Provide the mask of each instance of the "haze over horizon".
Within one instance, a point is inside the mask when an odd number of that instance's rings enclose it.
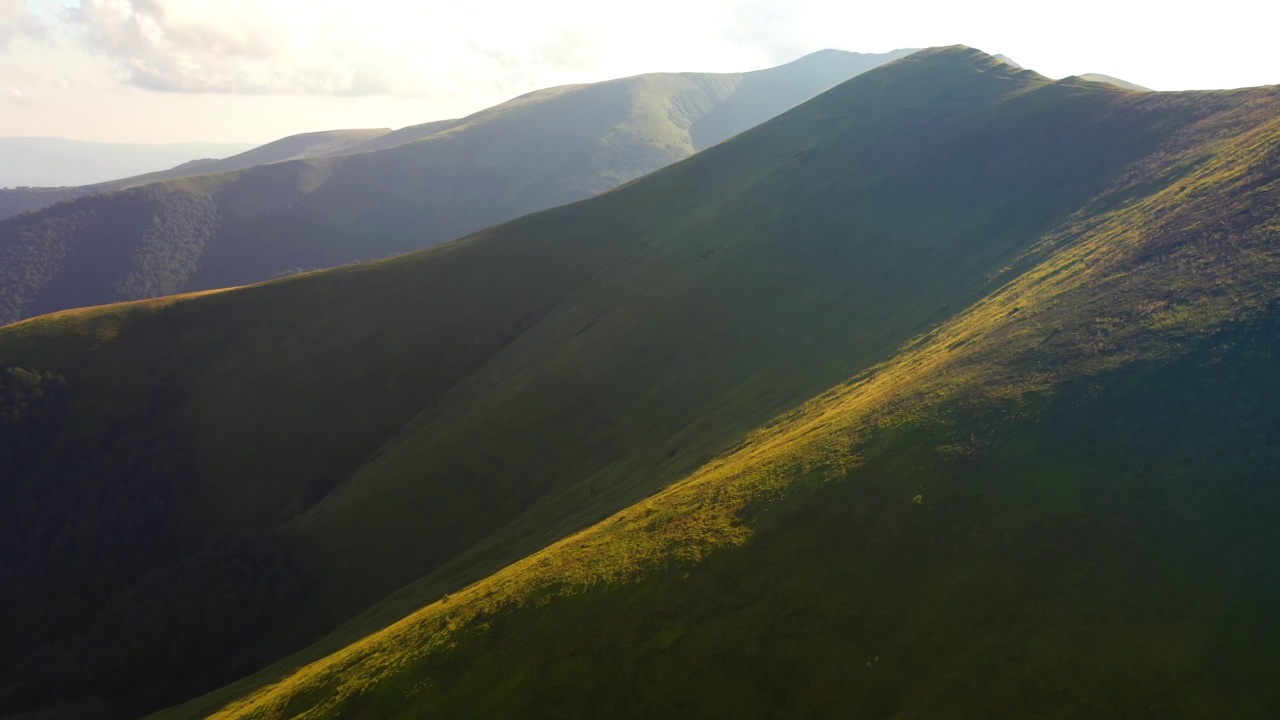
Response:
[[[1044,4],[998,15],[974,13],[969,7],[936,2],[910,8],[855,8],[818,0],[803,0],[784,7],[758,0],[720,0],[692,5],[662,0],[639,14],[575,0],[526,5],[422,7],[393,0],[311,3],[287,0],[265,4],[241,0],[212,4],[181,0],[0,0],[0,136],[51,136],[101,142],[265,142],[288,134],[344,127],[396,127],[467,114],[535,89],[661,71],[735,72],[774,66],[825,48],[862,52],[961,44],[1004,55],[1049,77],[1100,72],[1159,90],[1228,88],[1280,83],[1280,68],[1271,56],[1269,34],[1280,19],[1280,10],[1234,0],[1218,4],[1211,15],[1148,11],[1135,3]]]

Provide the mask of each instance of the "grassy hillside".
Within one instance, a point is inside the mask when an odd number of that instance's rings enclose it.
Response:
[[[323,134],[279,142],[207,169],[238,171],[183,178],[81,200],[0,222],[0,323],[76,306],[146,298],[162,294],[244,284],[304,270],[336,266],[424,248],[532,212],[588,197],[667,165],[775,115],[864,70],[899,56],[825,52],[782,67],[746,74],[657,74],[535,92],[460,120],[431,123],[369,138],[344,130],[336,140]],[[67,297],[56,289],[81,267],[87,255],[110,260],[92,281],[94,291]],[[328,157],[280,163],[279,151],[299,157],[322,150]],[[726,102],[730,106],[694,131],[696,122]],[[245,162],[276,162],[242,171]],[[130,213],[131,223],[119,224],[121,213]],[[150,204],[153,214],[136,209]],[[148,238],[162,234],[158,246]]]
[[[224,292],[52,315],[0,329],[0,358],[14,368],[17,398],[50,397],[37,408],[55,430],[20,439],[30,459],[1,507],[21,541],[6,566],[7,665],[25,670],[7,679],[1,698],[14,708],[99,695],[126,712],[153,708],[253,670],[369,609],[309,651],[182,713],[204,712],[453,592],[418,618],[458,611],[457,656],[433,652],[434,635],[394,630],[378,637],[416,650],[387,655],[379,645],[358,645],[249,701],[300,712],[322,697],[344,705],[367,685],[371,706],[345,705],[351,715],[377,716],[403,693],[426,693],[415,713],[453,692],[404,689],[387,667],[363,661],[366,650],[398,663],[442,662],[480,677],[517,666],[472,664],[465,642],[478,612],[503,614],[523,601],[607,579],[632,581],[745,539],[755,516],[739,514],[790,486],[774,468],[825,462],[855,470],[854,443],[900,392],[943,401],[1008,372],[1033,370],[1015,400],[1115,364],[1072,359],[1076,346],[1106,349],[1123,335],[1098,307],[1150,307],[1148,321],[1207,329],[1239,311],[1241,292],[1208,293],[1212,278],[1170,273],[1192,265],[1239,275],[1257,308],[1267,292],[1264,238],[1276,227],[1269,198],[1278,93],[1268,89],[1224,93],[1138,94],[1091,83],[1050,81],[966,48],[924,52],[869,73],[722,145],[592,200],[540,213],[422,253]],[[521,707],[543,684],[569,703],[552,678],[605,687],[543,657],[485,693],[497,709]],[[77,510],[95,495],[114,517],[151,517],[110,543],[99,542],[115,525]],[[1155,356],[1179,335],[1153,324],[1148,341],[1124,343],[1128,357]],[[850,377],[861,378],[747,441],[751,430]],[[565,663],[599,664],[600,682],[619,670],[565,636]],[[1234,263],[1203,262],[1206,226],[1232,243]],[[83,546],[126,565],[123,571],[83,574]],[[81,538],[55,557],[23,559],[49,535]],[[557,541],[622,510],[622,518],[587,531],[595,556]],[[1050,307],[1067,312],[1036,346],[1023,320],[1051,321]],[[74,599],[75,615],[42,615],[44,596]],[[113,485],[112,473],[137,466],[138,488]],[[342,689],[329,684],[345,659],[359,660]],[[1134,295],[1108,289],[1133,269]],[[781,542],[776,568],[799,563]],[[457,591],[513,562],[519,564],[461,593]],[[585,715],[608,711],[600,704],[566,708]],[[248,597],[222,592],[229,577]],[[1011,353],[1039,346],[1041,360]],[[513,614],[516,637],[532,626]],[[745,630],[724,619],[725,638]],[[146,626],[137,643],[120,638]]]
[[[128,177],[72,187],[32,187],[0,190],[0,219],[48,207],[57,203],[82,197],[140,186],[165,180],[196,175],[240,170],[260,165],[298,159],[328,157],[357,151],[356,148],[391,133],[389,129],[343,130],[306,133],[288,137],[219,159],[197,158],[163,170],[142,174],[120,173]]]
[[[1137,165],[1165,179],[1157,188],[1122,182],[1024,256],[1026,271],[972,308],[905,347],[902,353],[782,416],[731,452],[650,498],[309,665],[286,664],[155,718],[638,717],[893,717],[897,718],[1274,717],[1280,706],[1275,684],[1280,580],[1271,561],[1280,550],[1280,494],[1271,481],[1280,462],[1276,337],[1280,331],[1280,131],[1274,90],[1254,93],[1225,126],[1199,125],[1158,158]]]

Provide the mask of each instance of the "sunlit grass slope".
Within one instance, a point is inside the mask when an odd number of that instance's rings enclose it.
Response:
[[[313,659],[644,499],[675,481],[792,456],[756,443],[720,464],[698,471],[773,417],[896,355],[901,347],[1012,283],[1042,273],[1040,288],[1093,288],[1092,255],[1063,266],[1060,249],[1084,247],[1148,247],[1142,228],[1194,229],[1204,219],[1170,212],[1207,192],[1227,193],[1227,174],[1194,184],[1188,179],[1245,152],[1242,136],[1276,117],[1277,93],[1267,89],[1229,93],[1140,94],[1092,83],[1052,82],[966,48],[928,51],[865,74],[750,132],[598,198],[533,215],[422,253],[219,293],[62,313],[0,329],[0,361],[65,378],[68,429],[25,483],[39,488],[72,485],[71,458],[136,457],[131,432],[173,456],[170,545],[179,550],[240,532],[298,559],[305,586],[251,619],[208,613],[248,638],[212,651],[196,671],[160,665],[144,650],[120,647],[116,675],[71,670],[56,688],[21,691],[55,700],[105,692],[132,709],[247,673],[400,591],[300,658]],[[661,531],[649,538],[625,522],[628,544],[601,545],[618,563],[554,560],[621,577],[671,556]],[[746,535],[736,510],[757,500],[737,489],[726,505],[690,495],[719,520],[688,520],[689,532],[709,549]],[[946,348],[976,348],[976,333],[1021,331],[1031,307],[990,305],[967,313]],[[902,387],[919,387],[948,354],[918,351],[874,376],[885,403]],[[1233,309],[1174,299],[1151,311],[1172,321]],[[809,424],[824,437],[832,427],[860,427],[856,408]],[[1226,218],[1251,218],[1265,203],[1213,201]],[[1060,360],[1048,354],[1040,390]],[[1186,292],[1199,294],[1206,284],[1187,275]],[[148,638],[172,648],[157,622]],[[294,180],[324,183],[323,173]]]
[[[898,354],[753,433],[741,446],[652,497],[309,665],[293,670],[291,662],[156,718],[662,717],[1125,718],[1271,718],[1280,711],[1277,607],[1280,493],[1273,482],[1280,463],[1280,373],[1280,127],[1272,89],[1241,95],[1230,124],[1193,127],[1143,167],[1158,184],[1140,189],[1124,181],[1021,258],[1025,272]]]
[[[79,194],[119,189],[0,221],[0,323],[69,308],[256,282],[304,270],[332,267],[425,248],[528,213],[588,197],[670,164],[778,114],[850,77],[903,55],[905,50],[873,55],[828,51],[776,68],[742,74],[650,74],[593,84],[540,90],[458,120],[440,121],[398,130],[340,131],[293,136],[226,160],[91,188]],[[49,191],[58,200],[68,199],[66,190]]]

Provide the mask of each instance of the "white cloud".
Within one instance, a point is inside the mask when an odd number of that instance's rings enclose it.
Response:
[[[289,16],[279,4],[184,2],[180,0],[85,0],[63,13],[63,27],[83,46],[113,63],[127,83],[150,90],[185,92],[354,94],[389,90],[379,80],[342,59],[341,47],[328,52],[306,52],[305,37],[289,32]],[[302,14],[306,8],[300,5],[291,10]]]
[[[728,38],[745,46],[762,48],[770,64],[781,64],[819,48],[813,47],[812,38],[805,38],[797,26],[798,12],[795,6],[770,0],[742,0],[733,4],[730,20],[725,31]]]
[[[516,93],[613,69],[623,72],[653,69],[657,57],[676,62],[714,56],[724,62],[765,55],[718,31],[733,13],[734,0],[657,0],[629,12],[583,0],[441,4],[382,0],[218,0],[80,0],[59,13],[60,38],[107,61],[124,83],[150,90],[192,93],[359,95],[387,94],[408,97],[441,97],[473,92],[478,83]]]
[[[43,33],[43,28],[30,11],[26,0],[0,0],[0,51],[6,51],[18,39],[22,37],[40,38]]]

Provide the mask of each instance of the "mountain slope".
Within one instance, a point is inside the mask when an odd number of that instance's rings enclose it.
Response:
[[[159,718],[491,716],[495,717],[811,716],[832,717],[1273,717],[1280,708],[1275,654],[1280,579],[1271,560],[1280,549],[1280,493],[1271,480],[1280,464],[1276,339],[1280,333],[1280,124],[1274,112],[1280,93],[1268,89],[1240,105],[1227,123],[1198,126],[1165,156],[1137,166],[1165,177],[1159,188],[1117,185],[1124,202],[1106,196],[1027,255],[1027,272],[890,360],[824,394],[665,491],[310,665],[287,664]]]
[[[1060,247],[1106,247],[1100,228],[1141,228],[1148,217],[1187,221],[1159,203],[1180,192],[1199,198],[1253,224],[1221,230],[1227,238],[1270,228],[1269,206],[1242,191],[1227,201],[1188,179],[1237,154],[1247,182],[1256,166],[1236,141],[1275,118],[1276,91],[1140,95],[1092,83],[1052,82],[968,49],[924,52],[862,76],[740,137],[599,198],[533,215],[423,253],[231,291],[64,313],[0,330],[0,358],[14,366],[14,396],[51,398],[14,404],[14,415],[48,417],[8,442],[28,448],[7,490],[4,548],[7,665],[26,669],[3,687],[6,704],[49,702],[98,694],[135,713],[245,674],[405,587],[310,651],[229,692],[237,695],[386,624],[641,500],[680,478],[755,468],[775,452],[753,440],[732,462],[700,468],[776,415],[893,355],[900,346],[1013,282],[1038,277],[1056,291],[1117,265],[1059,252]],[[656,524],[627,522],[626,543],[597,545],[607,562],[557,554],[550,565],[621,577],[668,556]],[[709,524],[680,520],[685,505],[662,510],[677,541],[696,549],[740,536],[736,504],[754,495],[729,488],[723,493],[680,495],[720,519]],[[850,418],[775,425],[789,445],[857,422]],[[931,352],[880,378],[872,399],[889,397],[906,374],[950,355]],[[144,520],[103,544],[104,522],[86,507]],[[986,305],[993,316],[968,314],[959,328],[969,334],[973,317],[1023,317],[1027,306]],[[44,597],[77,599],[58,623],[42,613]],[[291,682],[276,688],[296,712],[315,701]],[[532,686],[512,681],[510,694],[489,692],[496,703],[520,703]],[[1151,316],[1179,322],[1184,302],[1175,297]],[[440,607],[479,610],[464,593]],[[361,665],[350,676],[372,680],[385,670]],[[944,347],[976,345],[968,335],[952,335]],[[73,538],[49,556],[47,536]],[[1213,308],[1186,304],[1191,320]],[[45,507],[34,519],[11,509]],[[246,597],[225,593],[228,576]],[[1114,333],[1115,322],[1084,326]],[[341,704],[351,695],[319,691]],[[422,636],[394,634],[415,647]],[[1072,346],[1080,334],[1053,335]]]
[[[179,179],[83,200],[0,222],[0,323],[71,307],[249,283],[300,270],[334,266],[427,247],[524,214],[588,197],[670,164],[788,108],[865,69],[903,55],[904,51],[879,55],[827,52],[786,66],[747,74],[657,74],[535,92],[460,120],[429,124],[373,138],[368,150],[386,141],[414,141],[374,152],[269,165],[240,171]],[[746,97],[695,134],[693,127],[702,117],[737,96],[740,89]],[[59,287],[85,288],[68,297]],[[101,268],[86,277],[79,269],[94,266]]]

